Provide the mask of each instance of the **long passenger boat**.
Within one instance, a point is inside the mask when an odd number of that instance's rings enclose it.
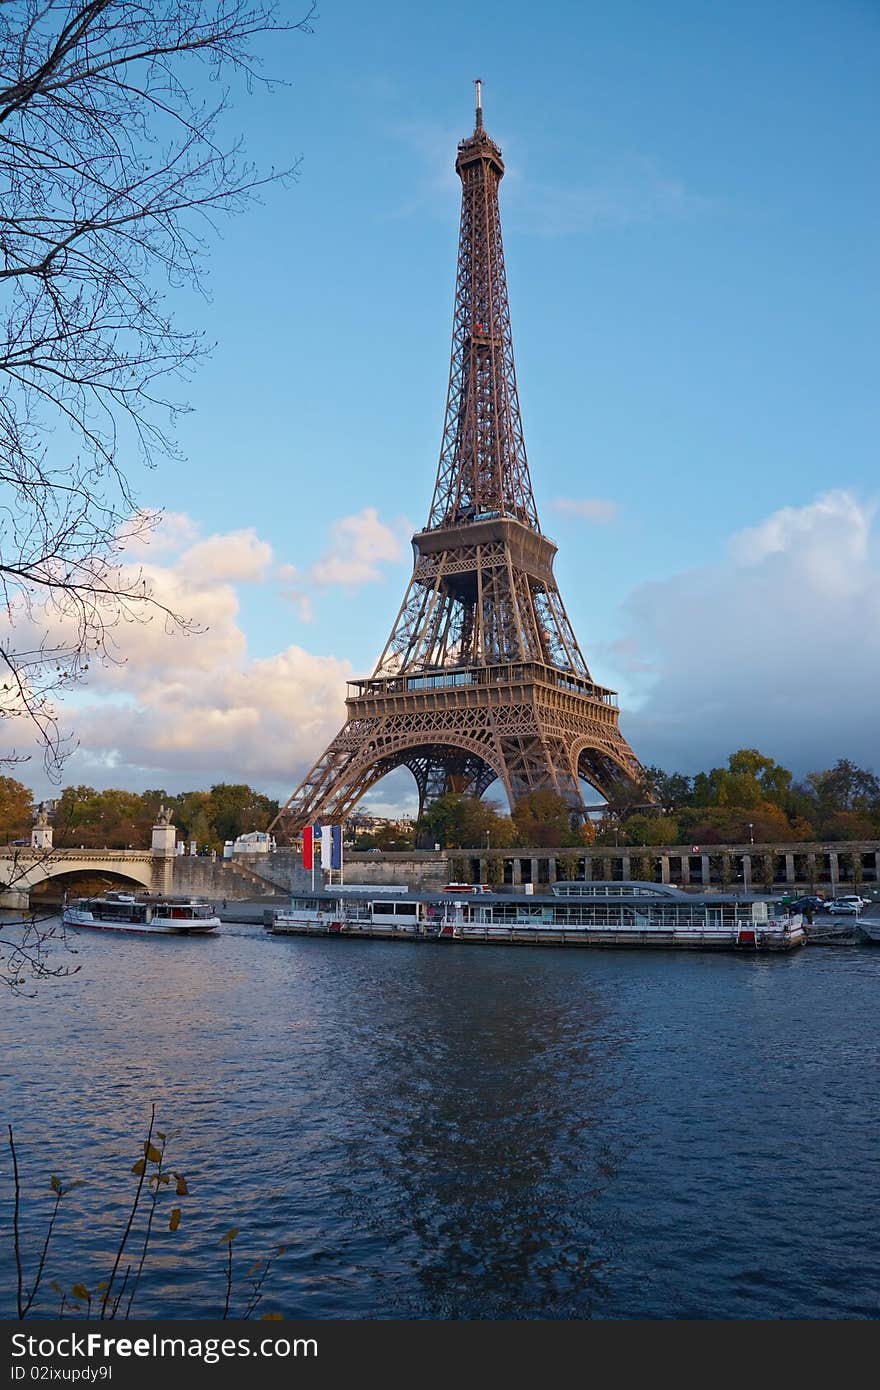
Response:
[[[501,893],[472,895],[412,894],[403,899],[350,893],[343,887],[323,892],[293,896],[288,909],[270,914],[266,929],[274,934],[335,935],[351,937],[418,940],[450,940],[477,944],[567,945],[749,951],[790,951],[806,942],[802,915],[785,911],[769,897],[687,893],[672,886],[630,881],[557,884],[549,897]]]
[[[202,934],[216,930],[221,922],[211,904],[192,899],[140,896],[119,892],[99,896],[73,899],[63,907],[62,920],[65,927],[90,928],[120,932],[185,935]]]

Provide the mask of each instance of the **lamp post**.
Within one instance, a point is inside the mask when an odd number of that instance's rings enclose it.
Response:
[[[753,827],[753,823],[749,823],[749,828],[750,836],[749,834],[750,844],[754,844]]]

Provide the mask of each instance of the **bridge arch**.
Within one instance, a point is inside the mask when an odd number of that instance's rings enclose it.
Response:
[[[130,872],[107,867],[93,866],[74,868],[61,864],[55,873],[48,873],[41,879],[30,884],[30,894],[32,903],[42,898],[53,901],[60,900],[66,893],[72,896],[91,896],[116,891],[150,891],[153,879],[149,873],[136,875]]]
[[[28,850],[0,854],[0,891],[27,896],[33,891],[55,897],[52,888],[62,889],[66,883],[84,885],[88,878],[103,880],[111,887],[151,891],[156,885],[156,871],[159,867],[150,851]]]

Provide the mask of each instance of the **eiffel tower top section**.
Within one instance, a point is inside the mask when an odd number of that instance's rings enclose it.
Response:
[[[462,183],[462,204],[450,374],[444,429],[436,484],[427,529],[463,526],[490,514],[513,517],[540,534],[524,442],[516,380],[497,188],[505,171],[501,151],[483,128],[481,82],[477,81],[476,125],[473,134],[459,144],[455,166]]]
[[[413,537],[415,562],[412,580],[392,631],[373,674],[374,678],[486,667],[508,662],[537,662],[591,683],[591,676],[566,613],[552,572],[556,546],[541,532],[528,468],[517,390],[497,189],[504,170],[500,149],[483,129],[479,82],[474,133],[458,145],[456,168],[462,183],[462,206],[448,395],[437,478],[427,526]]]

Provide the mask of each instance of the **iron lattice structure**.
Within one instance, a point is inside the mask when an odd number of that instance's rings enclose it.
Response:
[[[642,768],[619,730],[615,693],[593,682],[553,577],[554,544],[541,532],[528,467],[517,391],[498,198],[504,167],[500,150],[483,129],[479,84],[474,135],[460,143],[455,166],[463,187],[450,375],[440,461],[427,527],[413,537],[414,571],[394,626],[371,678],[350,683],[347,722],[282,809],[275,824],[286,837],[312,821],[340,821],[378,780],[400,765],[410,768],[419,789],[420,809],[447,789],[481,795],[498,777],[513,806],[527,792],[550,789],[562,795],[576,811],[584,807],[580,778],[610,797],[620,783],[641,782]]]

